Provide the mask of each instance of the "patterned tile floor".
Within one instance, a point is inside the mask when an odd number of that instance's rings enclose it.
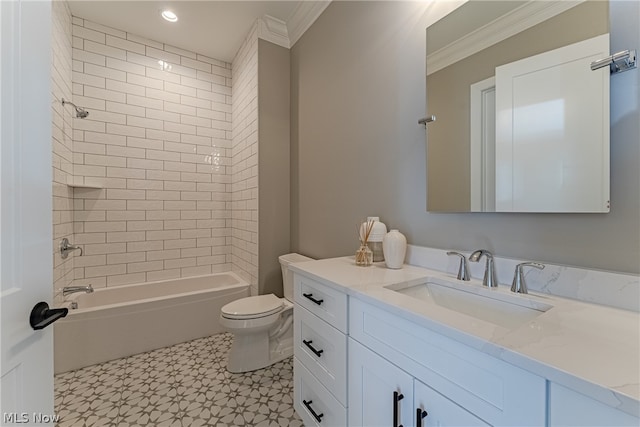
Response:
[[[55,409],[61,420],[58,427],[105,426],[127,427],[131,426],[176,427],[217,426],[302,427],[302,422],[293,409],[293,379],[291,358],[260,370],[242,374],[231,374],[226,369],[226,358],[232,342],[232,335],[225,333],[57,375],[55,379]]]

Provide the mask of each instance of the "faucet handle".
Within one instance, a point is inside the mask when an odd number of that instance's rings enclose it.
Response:
[[[66,259],[68,256],[70,251],[76,250],[80,250],[80,256],[84,255],[83,254],[83,251],[81,247],[76,245],[72,245],[69,241],[68,238],[63,238],[60,243],[59,246],[59,250],[62,259]]]
[[[514,277],[512,282],[511,291],[513,292],[527,294],[528,292],[523,272],[523,267],[533,267],[541,270],[545,268],[544,264],[533,262],[525,262],[517,265],[515,270]]]
[[[457,280],[470,281],[470,276],[468,264],[466,257],[462,254],[454,251],[447,251],[447,255],[451,256],[452,255],[459,256],[460,260],[458,272],[457,276]]]

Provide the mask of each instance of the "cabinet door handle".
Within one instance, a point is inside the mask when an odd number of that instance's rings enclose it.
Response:
[[[420,408],[417,408],[416,412],[416,427],[422,427],[422,419],[426,417],[428,415],[427,411],[424,410]]]
[[[313,298],[313,294],[311,293],[306,293],[308,294],[303,294],[304,297],[310,300],[315,303],[315,304],[320,305],[323,303],[323,299],[317,299]]]
[[[321,355],[323,352],[323,350],[322,349],[318,350],[316,349],[311,345],[313,341],[311,340],[308,341],[304,340],[303,339],[303,343],[318,357],[321,357]]]
[[[303,400],[303,403],[306,408],[310,411],[312,415],[316,420],[319,424],[321,422],[321,418],[325,415],[323,413],[317,414],[311,407],[312,400],[306,401],[307,400]]]
[[[404,395],[396,391],[394,391],[393,396],[393,427],[404,427],[400,424],[398,424],[399,410],[399,403],[404,397]]]

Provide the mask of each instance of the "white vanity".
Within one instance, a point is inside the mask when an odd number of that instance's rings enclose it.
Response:
[[[514,425],[551,426],[638,426],[640,407],[640,317],[637,312],[596,305],[532,291],[530,295],[516,295],[504,286],[494,289],[483,288],[478,278],[468,282],[457,281],[445,257],[441,271],[409,265],[400,270],[387,270],[382,263],[367,267],[356,267],[352,257],[328,259],[293,265],[295,276],[294,377],[294,407],[307,426],[457,426]]]

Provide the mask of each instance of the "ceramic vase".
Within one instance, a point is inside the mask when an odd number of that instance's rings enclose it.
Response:
[[[407,241],[404,235],[397,230],[394,229],[385,235],[383,242],[383,250],[385,262],[388,268],[393,269],[401,269],[403,264],[406,252]]]

